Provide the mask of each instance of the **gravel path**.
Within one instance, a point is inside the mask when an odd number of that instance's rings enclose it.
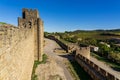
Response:
[[[73,80],[72,76],[71,75],[65,66],[64,62],[64,58],[59,56],[58,54],[54,52],[54,49],[57,48],[61,48],[55,41],[47,39],[45,39],[46,43],[46,45],[44,49],[44,52],[56,60],[56,62],[58,65],[59,66],[63,69],[64,73],[62,74],[65,74],[66,79],[69,80]]]
[[[39,80],[52,80],[48,78],[49,76],[54,75],[58,75],[63,78],[61,79],[63,80],[73,80],[72,76],[71,75],[65,66],[64,62],[65,58],[58,55],[58,53],[56,53],[55,54],[54,49],[59,48],[61,47],[55,42],[55,41],[47,39],[45,39],[45,42],[44,53],[48,55],[49,59],[47,63],[45,64],[40,64],[36,70],[36,74],[38,75]],[[58,78],[57,80],[59,80]]]

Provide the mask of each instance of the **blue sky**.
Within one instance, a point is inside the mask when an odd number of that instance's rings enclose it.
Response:
[[[102,29],[113,29],[120,28],[120,0],[1,0],[0,3],[0,22],[6,22],[17,26],[17,17],[21,17],[22,15],[22,8],[27,8],[38,9],[40,14],[40,17],[43,19],[44,23],[45,31],[52,32],[56,32],[71,31],[79,29],[80,30],[85,30]]]

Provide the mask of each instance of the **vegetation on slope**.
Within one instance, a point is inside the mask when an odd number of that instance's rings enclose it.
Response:
[[[4,22],[0,22],[0,24],[7,24]]]
[[[98,40],[102,40],[109,39],[115,37],[113,38],[118,37],[120,37],[120,29],[117,29],[113,30],[97,30],[89,31],[79,30],[68,32],[66,31],[62,33],[57,32],[53,33],[49,33],[45,32],[45,35],[48,35],[46,36],[51,35],[58,36],[61,38],[59,39],[63,39],[69,42],[75,43],[81,41],[82,40],[89,39],[93,39],[93,38]]]

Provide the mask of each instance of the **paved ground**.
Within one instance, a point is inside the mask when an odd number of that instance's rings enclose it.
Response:
[[[44,78],[46,79],[44,80],[52,80],[50,79],[45,78],[46,77],[48,77],[50,75],[58,75],[62,77],[62,80],[73,80],[72,76],[71,75],[65,66],[64,61],[66,58],[63,57],[58,55],[59,54],[54,52],[54,50],[57,48],[61,49],[60,48],[60,47],[55,41],[47,39],[45,39],[45,42],[44,53],[48,55],[49,59],[48,62],[49,60],[49,62],[45,64],[39,65],[36,71],[36,73],[38,76],[39,80],[42,80],[44,76]],[[43,76],[41,76],[42,74]]]

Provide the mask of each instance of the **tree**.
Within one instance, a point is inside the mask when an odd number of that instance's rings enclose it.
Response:
[[[99,44],[99,53],[103,56],[107,57],[111,50],[109,49],[111,48],[104,44]]]
[[[108,59],[112,61],[120,64],[120,53],[110,52],[108,56]]]

